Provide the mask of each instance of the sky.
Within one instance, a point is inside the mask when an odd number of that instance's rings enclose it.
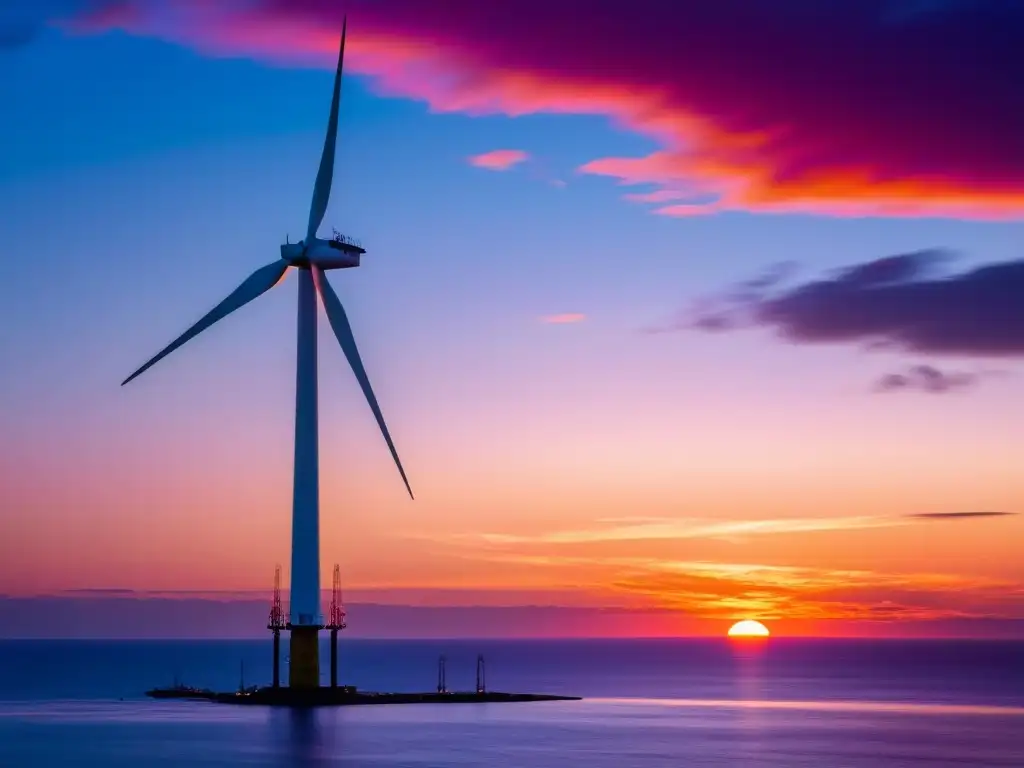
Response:
[[[259,633],[277,563],[289,566],[296,297],[295,276],[207,331],[122,390],[119,382],[277,254],[280,242],[302,238],[325,127],[342,14],[349,20],[336,175],[325,225],[361,239],[367,251],[360,269],[331,272],[417,499],[409,500],[370,412],[320,313],[321,581],[339,562],[355,635],[723,635],[733,620],[761,619],[779,636],[1024,636],[1024,478],[1018,469],[1024,431],[1019,358],[1024,355],[1024,103],[1023,3],[1016,0],[651,1],[421,0],[35,0],[0,10],[0,147],[0,239],[7,244],[0,303],[0,634],[134,635],[158,632]]]

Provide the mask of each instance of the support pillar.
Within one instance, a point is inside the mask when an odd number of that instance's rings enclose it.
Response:
[[[290,595],[290,643],[289,686],[293,688],[316,688],[320,685],[318,632],[323,626],[320,604],[319,497],[318,464],[317,388],[317,296],[310,268],[299,268],[298,272],[297,363],[292,532],[292,557]]]
[[[332,627],[330,631],[331,635],[330,640],[331,647],[330,662],[330,670],[331,688],[337,688],[337,663],[338,659],[337,646],[338,629]]]
[[[292,523],[292,541],[289,607],[293,649],[291,655],[295,657],[294,647],[307,642],[296,637],[310,629],[314,632],[323,626],[320,602],[320,569],[317,392],[317,298],[312,276],[308,268],[297,269],[298,297],[296,402]]]
[[[313,626],[291,626],[290,631],[290,643],[289,686],[293,688],[318,688],[320,683],[318,633],[319,627]]]
[[[273,633],[273,681],[272,686],[276,689],[280,687],[280,631],[276,629]]]

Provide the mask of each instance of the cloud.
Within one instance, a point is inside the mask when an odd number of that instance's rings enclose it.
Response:
[[[552,570],[589,568],[591,589],[609,588],[633,603],[638,597],[646,604],[701,618],[729,620],[739,616],[755,616],[764,620],[865,622],[897,625],[915,621],[935,622],[954,619],[1024,619],[1024,587],[1012,580],[939,573],[888,573],[866,570],[835,569],[762,564],[685,561],[648,557],[581,556],[482,550],[478,547],[467,550],[466,558],[521,565]]]
[[[875,385],[876,392],[889,392],[915,390],[933,394],[942,394],[961,390],[975,386],[980,378],[979,374],[960,372],[947,373],[929,365],[914,365],[904,372],[884,374]]]
[[[521,535],[491,532],[456,535],[448,539],[459,543],[476,542],[487,545],[505,546],[529,544],[579,544],[606,542],[700,539],[717,539],[734,540],[749,536],[793,533],[826,532],[886,528],[908,524],[903,517],[855,516],[853,517],[793,518],[750,520],[726,520],[675,518],[646,518],[631,522],[598,521],[592,527],[569,530],[554,530],[531,535]]]
[[[672,553],[686,548],[667,546],[634,546],[638,542],[713,539],[731,541],[754,536],[819,533],[842,534],[849,531],[892,528],[1007,517],[1012,513],[980,511],[941,511],[890,515],[750,520],[725,520],[649,517],[600,519],[585,527],[520,534],[498,533],[424,537],[449,546],[449,554],[506,568],[523,567],[536,579],[541,568],[548,583],[571,583],[603,596],[612,604],[666,608],[692,617],[723,620],[738,617],[806,621],[839,620],[843,622],[896,623],[920,621],[1024,619],[1024,585],[1015,580],[953,573],[891,573],[868,570],[749,562],[721,562],[675,558]]]
[[[793,343],[861,344],[871,348],[923,354],[1010,358],[1024,354],[1024,260],[985,264],[957,272],[941,269],[951,264],[952,256],[944,251],[926,250],[883,258],[846,268],[832,275],[786,288],[771,286],[765,290],[732,291],[721,299],[705,302],[656,330],[728,331],[754,326],[774,330],[781,338]],[[916,372],[917,381],[931,377],[929,373]]]
[[[984,518],[993,518],[1013,516],[1018,513],[1003,511],[962,511],[960,512],[943,512],[917,513],[908,515],[909,518],[921,520],[958,520]]]
[[[1010,581],[931,573],[890,574],[881,572],[814,568],[764,569],[751,568],[743,571],[696,570],[685,567],[663,569],[662,576],[642,575],[620,580],[617,584],[626,591],[662,595],[662,602],[698,611],[702,615],[757,615],[762,618],[852,620],[895,622],[959,617],[1020,616],[1024,613],[1024,601],[1019,584]]]
[[[586,315],[582,313],[564,313],[545,316],[541,318],[541,322],[548,324],[570,324],[582,322],[586,319]]]
[[[694,199],[656,209],[665,215],[700,215],[726,210],[823,213],[832,215],[937,216],[1007,219],[1024,215],[1024,109],[1018,87],[1024,79],[1024,55],[1016,32],[1024,21],[1024,3],[1015,0],[914,3],[885,0],[777,0],[769,4],[741,0],[649,0],[640,12],[620,0],[491,0],[451,0],[441,4],[410,0],[221,0],[162,3],[121,0],[114,15],[93,15],[86,26],[99,30],[114,26],[139,34],[177,40],[215,54],[251,54],[272,59],[330,66],[343,9],[351,14],[351,70],[372,76],[383,93],[425,100],[434,110],[481,114],[602,114],[620,126],[656,140],[661,148],[645,157],[598,157],[580,170],[659,190],[687,189]],[[63,3],[38,0],[54,17],[68,15]],[[588,34],[580,34],[580,18],[586,16]]]
[[[493,171],[505,171],[527,160],[529,156],[524,150],[502,149],[472,156],[468,159],[471,165]]]
[[[628,193],[623,196],[624,199],[634,202],[645,203],[660,203],[678,200],[687,197],[687,193],[672,189],[665,188],[643,193]]]
[[[545,531],[533,534],[520,534],[485,532],[439,536],[428,534],[416,537],[450,543],[510,548],[525,545],[561,545],[668,540],[711,539],[735,541],[751,536],[881,529],[903,526],[918,521],[1009,516],[1009,512],[936,512],[899,515],[731,520],[649,517],[603,519],[586,528]]]

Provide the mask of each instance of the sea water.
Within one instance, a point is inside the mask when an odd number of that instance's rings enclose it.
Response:
[[[85,641],[0,641],[0,768],[162,766],[381,766],[595,767],[698,766],[856,768],[983,766],[1024,767],[1024,642],[773,639],[755,644],[723,640],[427,641],[340,641],[340,682],[378,691],[428,691],[437,688],[437,657],[446,655],[448,689],[472,690],[478,653],[484,655],[487,687],[492,690],[580,695],[580,702],[350,707],[300,711],[146,699],[144,690],[174,682],[223,690],[270,682],[270,641],[125,642]]]

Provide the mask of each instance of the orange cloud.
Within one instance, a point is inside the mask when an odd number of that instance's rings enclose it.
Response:
[[[700,540],[752,544],[754,537],[815,535],[839,537],[860,531],[861,541],[897,528],[942,525],[949,521],[1008,517],[1004,514],[967,512],[935,512],[902,515],[742,520],[645,517],[604,519],[575,529],[552,529],[529,533],[481,533],[421,537],[447,549],[450,555],[488,563],[499,569],[521,569],[548,583],[572,584],[590,593],[604,595],[609,605],[668,610],[702,620],[726,620],[749,617],[797,622],[887,623],[1024,619],[1024,585],[1015,579],[942,572],[890,572],[860,568],[838,568],[820,564],[788,565],[689,559],[672,555],[686,550],[684,540]],[[754,543],[747,552],[767,551],[765,547]]]
[[[529,536],[497,533],[482,533],[459,535],[458,540],[476,540],[483,544],[500,545],[545,544],[580,544],[600,542],[699,539],[717,539],[734,540],[754,535],[840,531],[882,528],[914,524],[912,518],[859,516],[855,517],[794,518],[726,521],[695,519],[644,518],[631,521],[606,520],[593,527],[575,530],[550,531]]]
[[[577,5],[525,0],[495,0],[484,7],[476,0],[453,0],[438,7],[415,0],[349,0],[351,69],[373,76],[381,92],[426,100],[433,109],[471,114],[597,114],[660,142],[662,149],[643,158],[601,158],[581,166],[583,172],[656,187],[653,202],[674,189],[694,190],[696,200],[656,209],[661,215],[688,216],[738,209],[769,213],[804,212],[843,216],[934,216],[1007,220],[1024,216],[1024,114],[1019,107],[1019,83],[1024,76],[1024,58],[1004,31],[1023,20],[1017,4],[956,4],[896,22],[881,17],[877,2],[833,0],[824,11],[801,0],[780,0],[768,10],[741,0],[715,2],[652,2],[642,14],[623,13],[622,3],[602,1],[587,7],[589,35],[580,35]],[[331,63],[343,8],[332,0],[180,3],[156,13],[144,0],[120,0],[116,5],[136,12],[89,19],[93,27],[115,25],[133,32],[175,39],[218,53],[251,53],[294,61]],[[614,66],[610,65],[608,41],[615,40]],[[928,50],[928,67],[921,67],[921,50]]]
[[[500,149],[469,157],[470,164],[476,167],[494,171],[505,171],[527,160],[529,156],[524,150]]]
[[[1014,581],[939,573],[883,573],[867,570],[831,569],[736,563],[679,561],[647,557],[608,557],[523,553],[505,549],[475,550],[464,553],[469,558],[500,563],[517,563],[529,568],[571,572],[576,583],[589,590],[622,595],[613,604],[638,605],[676,611],[692,617],[723,620],[753,616],[764,620],[785,621],[907,622],[949,619],[1024,619],[1024,585]]]

